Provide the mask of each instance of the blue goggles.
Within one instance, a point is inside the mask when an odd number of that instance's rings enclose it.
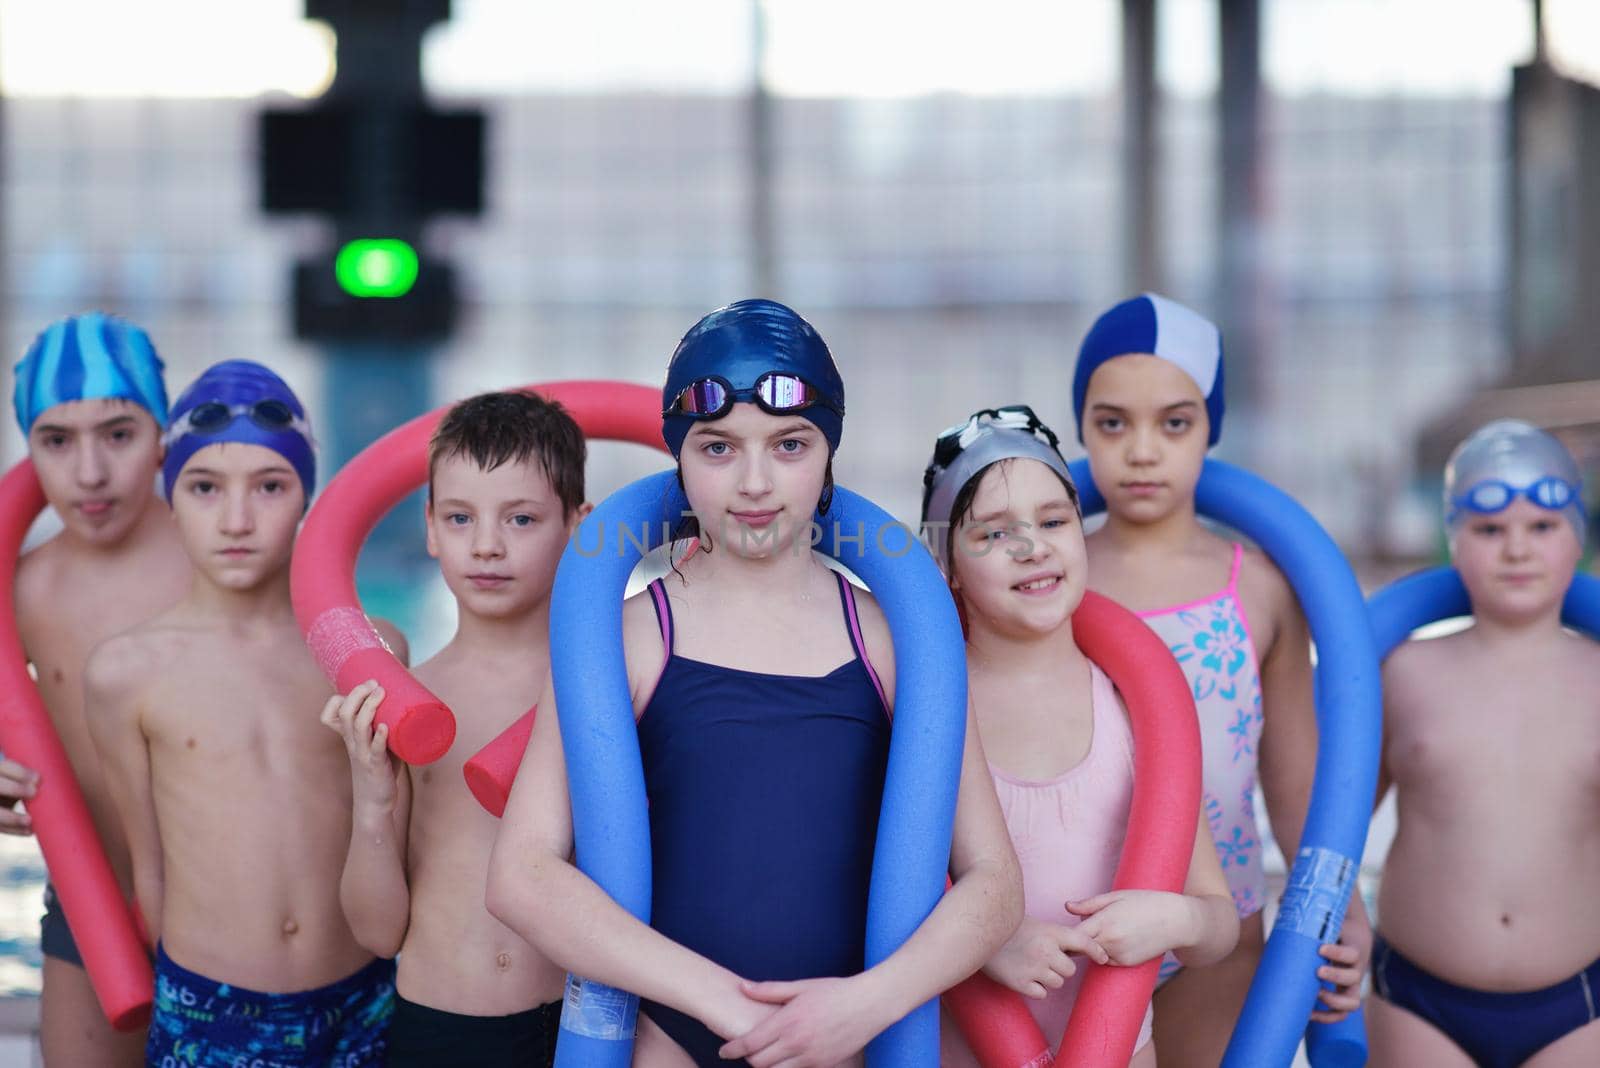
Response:
[[[1486,515],[1499,513],[1508,508],[1519,496],[1546,510],[1559,511],[1571,506],[1579,494],[1579,487],[1555,476],[1546,476],[1525,487],[1516,487],[1502,480],[1491,479],[1478,482],[1452,499],[1452,520],[1463,510]]]

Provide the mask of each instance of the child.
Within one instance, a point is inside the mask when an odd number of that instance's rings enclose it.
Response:
[[[585,444],[581,430],[560,406],[531,393],[507,392],[472,397],[449,410],[430,441],[426,542],[458,604],[458,630],[451,644],[416,670],[416,676],[454,709],[458,731],[451,752],[434,764],[400,773],[386,746],[387,727],[370,725],[383,693],[370,682],[328,702],[322,720],[342,735],[350,756],[355,804],[354,826],[340,892],[356,938],[379,957],[399,956],[396,1009],[389,1036],[389,1065],[506,1066],[552,1064],[565,974],[484,910],[483,890],[496,823],[471,796],[461,776],[462,763],[535,703],[548,673],[549,593],[558,561],[569,536],[591,508],[584,501]]]
[[[156,949],[156,996],[146,1056],[150,1064],[370,1065],[382,1062],[384,1029],[393,1001],[392,962],[376,959],[356,942],[339,906],[338,877],[350,830],[349,766],[342,748],[307,710],[324,702],[328,686],[302,639],[291,608],[287,573],[295,533],[316,478],[310,431],[299,401],[281,379],[260,364],[227,360],[205,371],[175,403],[162,476],[181,542],[196,570],[192,589],[173,609],[100,645],[86,665],[86,699],[90,724],[131,849],[135,890]]]
[[[1373,950],[1368,1022],[1373,1068],[1419,1065],[1551,1068],[1600,1064],[1600,1024],[1595,1023],[1600,988],[1600,913],[1594,901],[1600,882],[1600,714],[1600,645],[1562,629],[1560,607],[1582,553],[1585,527],[1577,465],[1558,440],[1524,423],[1507,420],[1488,424],[1459,445],[1446,469],[1444,498],[1451,556],[1472,600],[1473,626],[1443,638],[1404,643],[1384,665],[1385,733],[1379,798],[1392,783],[1398,792],[1399,820],[1377,902],[1381,931]]]
[[[842,433],[845,391],[827,347],[808,323],[782,304],[742,300],[711,313],[688,332],[672,358],[663,395],[663,431],[698,523],[699,550],[625,606],[623,636],[648,790],[654,884],[650,927],[632,918],[572,864],[572,823],[555,705],[548,687],[491,861],[488,907],[568,970],[646,998],[636,1064],[776,1064],[812,1068],[858,1063],[861,1049],[884,1028],[980,967],[1014,930],[1022,912],[1020,880],[970,714],[950,865],[954,884],[919,930],[884,962],[863,971],[866,900],[888,749],[895,663],[882,611],[808,551],[810,523],[832,498],[831,460]],[[666,1032],[670,1057],[649,1053],[653,1025]]]
[[[980,734],[1013,844],[1021,862],[1028,911],[1021,927],[983,969],[996,980],[1025,996],[1052,1050],[1060,1044],[1083,974],[1068,954],[1085,955],[1101,964],[1136,965],[1173,950],[1185,964],[1203,965],[1222,959],[1234,947],[1239,926],[1205,821],[1200,819],[1184,894],[1111,889],[1124,841],[1133,788],[1132,740],[1127,718],[1109,678],[1082,653],[1074,638],[1072,616],[1086,588],[1085,549],[1075,489],[1052,432],[1025,406],[981,411],[940,437],[925,477],[923,520],[960,606],[967,633],[969,685]],[[945,1021],[942,1063],[948,1068],[978,1065],[957,1028]],[[1132,1065],[1155,1065],[1148,1006]]]
[[[1220,436],[1224,408],[1222,346],[1218,328],[1192,310],[1152,293],[1120,303],[1099,318],[1083,341],[1074,376],[1073,404],[1095,482],[1106,500],[1106,523],[1088,537],[1089,587],[1135,609],[1170,646],[1192,684],[1201,723],[1205,814],[1242,923],[1238,947],[1227,959],[1202,971],[1167,961],[1156,999],[1156,1042],[1164,1068],[1189,1065],[1213,1068],[1220,1061],[1262,952],[1265,882],[1253,802],[1258,769],[1275,837],[1286,857],[1295,857],[1313,779],[1317,740],[1308,631],[1292,589],[1266,556],[1208,530],[1196,517],[1194,494],[1207,450]],[[1357,1006],[1360,948],[1368,939],[1364,912],[1357,898],[1346,921],[1346,945],[1326,947],[1320,976],[1341,987],[1321,994],[1323,1006],[1312,1018],[1333,1021]]]
[[[82,688],[83,666],[94,644],[171,606],[189,586],[190,568],[165,507],[152,507],[168,410],[162,363],[144,330],[120,318],[90,312],[53,323],[35,339],[16,368],[15,411],[46,500],[62,521],[62,531],[20,559],[13,598],[22,643],[35,669],[39,691],[67,753],[112,867],[126,891],[131,885],[128,851],[85,720]],[[142,1065],[144,1035],[116,1033],[105,1019],[54,891],[47,885],[41,935],[43,962],[40,1040],[45,1063],[68,1065]],[[10,760],[0,762],[0,797],[27,800],[40,784],[35,773]],[[9,833],[32,833],[27,813],[0,807],[0,828]]]

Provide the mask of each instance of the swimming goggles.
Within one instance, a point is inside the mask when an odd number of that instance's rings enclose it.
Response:
[[[1475,483],[1466,492],[1454,497],[1452,503],[1454,513],[1465,510],[1481,514],[1495,514],[1505,510],[1520,496],[1546,510],[1558,511],[1569,507],[1579,495],[1579,487],[1556,476],[1546,476],[1525,487],[1516,487],[1502,480],[1490,479]]]
[[[752,401],[769,414],[782,415],[798,412],[814,406],[823,406],[843,415],[843,408],[820,390],[795,374],[773,371],[761,375],[750,389],[737,389],[721,376],[711,376],[694,381],[684,388],[663,412],[663,417],[680,415],[698,419],[716,419],[726,414],[737,401]]]
[[[980,410],[961,423],[956,424],[942,431],[936,440],[928,481],[931,481],[932,468],[947,468],[961,452],[975,442],[986,427],[1024,430],[1047,442],[1051,448],[1059,450],[1059,440],[1056,434],[1040,420],[1028,405],[1010,405],[997,408]]]
[[[249,404],[228,405],[218,401],[204,402],[187,411],[170,425],[163,438],[163,444],[168,445],[183,437],[192,434],[205,436],[219,434],[240,417],[248,416],[255,425],[269,432],[294,431],[311,442],[312,438],[310,424],[304,418],[297,416],[285,401],[268,398]]]

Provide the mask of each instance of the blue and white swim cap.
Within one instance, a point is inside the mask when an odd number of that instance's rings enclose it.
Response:
[[[49,408],[72,401],[117,398],[127,399],[146,409],[163,429],[167,423],[167,396],[163,380],[164,366],[145,330],[124,319],[97,311],[60,319],[38,334],[15,369],[14,406],[19,427],[26,436],[40,415]]]
[[[1222,338],[1216,325],[1188,307],[1152,292],[1116,304],[1097,319],[1082,342],[1073,380],[1073,403],[1078,425],[1078,441],[1083,442],[1083,417],[1088,383],[1095,370],[1110,359],[1129,354],[1152,354],[1174,364],[1194,380],[1205,400],[1209,424],[1208,445],[1215,445],[1220,438],[1224,409],[1224,375]]]
[[[827,345],[810,323],[788,307],[772,300],[752,299],[733,303],[708,313],[683,336],[669,363],[663,390],[663,439],[675,457],[697,418],[719,418],[723,411],[699,416],[684,413],[683,397],[695,384],[719,381],[732,389],[710,399],[726,402],[753,401],[770,411],[780,407],[813,422],[822,432],[834,452],[840,445],[845,404],[844,385]],[[770,390],[762,390],[762,380],[790,376],[801,380],[810,391],[796,391],[794,383],[775,382]]]
[[[170,504],[178,475],[191,457],[206,446],[223,443],[243,443],[263,446],[280,454],[297,473],[308,504],[317,482],[314,444],[304,408],[290,387],[275,373],[257,362],[230,359],[209,367],[179,397],[172,407],[172,423],[164,438],[167,450],[163,466],[163,491]]]
[[[1504,418],[1485,425],[1466,438],[1451,454],[1444,473],[1444,499],[1446,526],[1453,532],[1473,514],[1496,514],[1507,508],[1520,496],[1544,508],[1559,512],[1571,525],[1581,546],[1586,538],[1586,518],[1581,494],[1582,476],[1575,459],[1556,437],[1530,423]]]

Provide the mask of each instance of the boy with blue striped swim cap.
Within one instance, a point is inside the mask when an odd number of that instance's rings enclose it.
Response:
[[[352,820],[350,769],[344,746],[310,714],[329,697],[329,685],[303,640],[290,603],[288,572],[295,539],[316,474],[309,427],[301,401],[278,375],[258,363],[233,359],[211,366],[182,393],[173,407],[163,471],[164,490],[195,576],[187,595],[170,610],[100,645],[87,664],[84,687],[94,714],[92,725],[130,844],[137,900],[156,943],[156,994],[146,1053],[148,1063],[381,1065],[394,997],[392,961],[377,959],[354,938],[340,903],[340,878]],[[404,657],[405,642],[389,627],[385,638]],[[222,1006],[221,1010],[196,1014],[194,1005]]]
[[[1600,915],[1594,907],[1594,888],[1600,884],[1600,698],[1600,643],[1562,627],[1562,609],[1582,553],[1585,531],[1579,467],[1556,437],[1525,422],[1500,419],[1471,434],[1451,455],[1445,473],[1444,509],[1453,563],[1471,599],[1472,625],[1444,636],[1402,643],[1383,664],[1384,746],[1378,797],[1394,785],[1400,821],[1380,885],[1367,1022],[1373,1064],[1600,1064]]]
[[[168,410],[162,362],[146,331],[127,320],[97,311],[56,320],[34,339],[15,368],[14,409],[41,489],[63,526],[60,532],[21,557],[15,579],[14,602],[22,642],[37,672],[38,687],[80,785],[111,865],[126,888],[130,880],[128,851],[90,735],[82,688],[83,665],[96,644],[172,605],[188,585],[190,570],[168,513],[153,493]],[[143,1034],[121,1035],[109,1026],[99,1006],[53,886],[48,886],[40,939],[43,956],[40,1037],[46,1063],[134,1065],[143,1063]],[[49,785],[13,761],[0,761],[0,798],[25,800]],[[0,832],[30,834],[27,814],[0,807]]]

